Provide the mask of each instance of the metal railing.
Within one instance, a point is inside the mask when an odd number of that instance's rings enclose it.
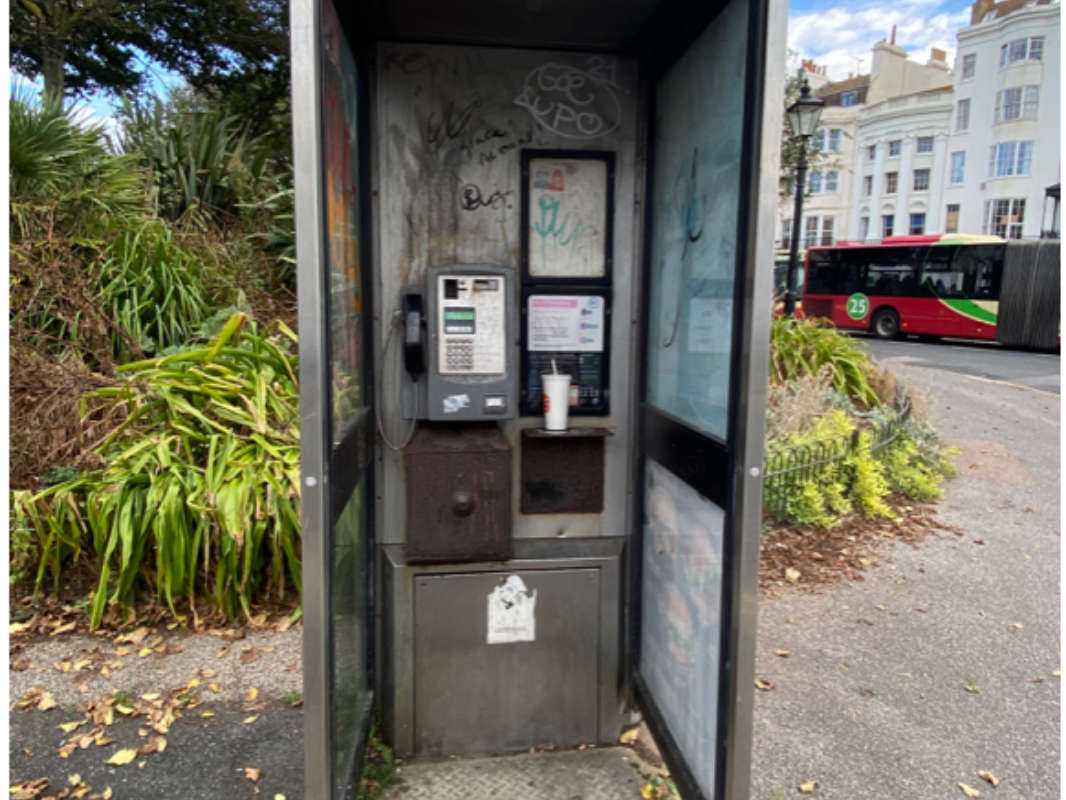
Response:
[[[823,475],[834,465],[844,461],[857,449],[861,431],[872,431],[873,437],[871,451],[876,452],[893,442],[911,412],[909,398],[899,406],[891,419],[875,424],[862,423],[850,434],[809,444],[796,445],[768,450],[765,457],[764,480],[764,513],[775,518],[780,518],[784,515],[786,502],[791,493],[805,482]],[[855,476],[846,474],[847,489],[851,488],[850,484]]]

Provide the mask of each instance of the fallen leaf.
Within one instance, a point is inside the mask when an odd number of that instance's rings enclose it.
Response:
[[[771,682],[760,679],[755,679],[754,686],[761,691],[769,691],[773,690],[774,686]]]
[[[24,671],[34,667],[34,662],[27,659],[16,659],[10,663],[10,669],[13,671]]]
[[[61,723],[58,727],[65,733],[70,733],[85,723],[85,719],[66,723]]]
[[[980,791],[960,781],[956,784],[966,796],[970,798],[976,798],[980,796]]]
[[[88,685],[84,682],[79,682],[76,687],[79,693],[83,694],[87,694],[89,690]]]
[[[994,787],[999,787],[1000,779],[992,773],[984,770],[979,770],[977,773],[979,777],[990,783]]]
[[[115,639],[116,644],[127,643],[136,645],[141,643],[149,634],[149,629],[146,627],[141,627],[130,633],[129,634],[121,635]]]
[[[230,647],[226,646],[220,648],[216,653],[216,657],[220,658],[224,657],[227,653]]]
[[[111,758],[104,763],[115,765],[126,765],[130,763],[137,757],[138,753],[137,749],[133,748],[128,748],[120,750],[113,754]]]
[[[254,782],[259,780],[261,775],[261,770],[257,769],[258,768],[244,767],[245,777],[249,780]]]
[[[286,800],[286,798],[284,794],[278,793],[274,796],[273,800]]]
[[[1054,677],[1059,677],[1061,673],[1061,669],[1057,667],[1051,670],[1051,675]]]
[[[25,632],[30,629],[31,625],[30,621],[25,623],[9,623],[9,636],[14,636]],[[47,779],[39,779],[45,781],[45,785],[47,786]]]
[[[78,784],[82,783],[82,779],[79,773],[76,773],[68,776],[68,783],[73,786],[77,786]]]
[[[60,634],[69,632],[74,630],[77,622],[73,621],[68,623],[60,625],[53,629],[50,634],[52,637]]]
[[[259,660],[259,651],[253,646],[242,648],[240,658],[242,664],[249,664]]]
[[[35,800],[49,787],[49,778],[43,777],[11,786],[10,793],[10,800]]]
[[[205,711],[201,712],[201,718],[206,718],[215,716],[215,713],[211,711]]]
[[[164,649],[165,653],[169,655],[177,654],[183,652],[184,648],[182,645],[175,643],[167,643]]]
[[[265,626],[267,616],[264,612],[249,619],[249,623],[251,627],[257,628]]]
[[[1014,633],[1023,629],[1023,624],[1019,622],[1014,623],[1008,628],[1009,632]]]
[[[217,676],[217,671],[212,669],[201,669],[199,672],[200,677],[205,679],[209,679],[213,678]]]
[[[242,720],[243,724],[250,724],[256,721],[259,715],[252,715]]]
[[[146,646],[140,649],[137,654],[139,658],[144,658],[152,654],[152,649]]]
[[[156,700],[160,698],[160,693],[154,692],[150,693],[140,694],[141,699],[151,702]]]
[[[253,703],[258,699],[259,695],[259,690],[255,687],[250,687],[247,692],[244,699],[246,703]]]
[[[792,567],[788,567],[785,571],[785,577],[788,582],[793,584],[797,583],[801,576],[800,571]]]
[[[965,688],[967,692],[971,693],[976,694],[980,692],[980,687],[972,680],[968,680]]]
[[[216,694],[220,692],[220,684],[216,682],[212,682],[207,684],[207,689]]]
[[[811,780],[799,785],[798,789],[801,793],[810,794],[818,787],[819,783],[817,780]]]
[[[789,650],[779,649],[774,649],[774,655],[783,658],[788,658],[791,654]]]
[[[639,727],[634,727],[625,731],[621,735],[619,740],[621,744],[629,745],[635,742],[639,735]]]

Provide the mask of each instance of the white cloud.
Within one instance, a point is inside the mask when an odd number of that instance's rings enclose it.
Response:
[[[953,65],[957,30],[969,24],[969,5],[957,11],[944,8],[943,0],[906,0],[900,4],[861,6],[841,4],[812,13],[797,14],[789,19],[789,48],[825,67],[829,77],[835,80],[844,79],[851,73],[869,73],[871,59],[871,48],[878,40],[889,40],[894,24],[896,28],[896,44],[905,49],[913,60],[924,63],[929,59],[932,46],[946,51],[948,64]]]

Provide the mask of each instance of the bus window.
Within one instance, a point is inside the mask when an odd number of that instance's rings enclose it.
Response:
[[[806,286],[806,292],[812,294],[850,294],[861,290],[863,270],[863,259],[849,250],[811,250],[808,254],[808,272],[799,283]]]
[[[1004,249],[1003,245],[972,245],[960,247],[955,267],[964,275],[964,296],[980,300],[999,300],[1003,265]]]
[[[943,298],[958,298],[971,296],[973,285],[966,282],[966,273],[958,256],[960,248],[956,246],[935,246],[926,249],[923,260],[921,282],[923,296],[929,296]]]
[[[917,269],[915,255],[915,248],[880,248],[866,251],[865,256],[868,260],[864,292],[871,296],[908,297],[918,295]]]

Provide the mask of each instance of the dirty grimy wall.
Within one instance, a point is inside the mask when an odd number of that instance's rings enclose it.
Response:
[[[520,270],[521,152],[524,148],[611,151],[616,157],[613,217],[613,323],[611,329],[611,415],[597,422],[623,434],[630,420],[628,393],[632,382],[633,308],[643,210],[636,199],[643,191],[642,131],[638,125],[639,89],[636,63],[608,55],[492,48],[382,44],[378,46],[372,84],[376,343],[378,364],[402,287],[422,283],[427,266],[454,263],[494,263]],[[617,435],[607,441],[605,485],[606,507],[603,515],[519,515],[515,486],[515,537],[621,535],[627,530],[626,485],[628,461],[625,451],[627,436]],[[404,481],[401,457],[385,450],[380,461],[378,539],[382,544],[403,542]],[[400,439],[405,425],[399,410],[401,372],[397,332],[381,376],[381,403],[391,439]],[[535,421],[519,418],[502,426],[515,451],[514,474],[518,478],[519,429]],[[560,208],[556,223],[587,229],[588,221],[569,217]],[[530,236],[553,236],[549,225]]]

